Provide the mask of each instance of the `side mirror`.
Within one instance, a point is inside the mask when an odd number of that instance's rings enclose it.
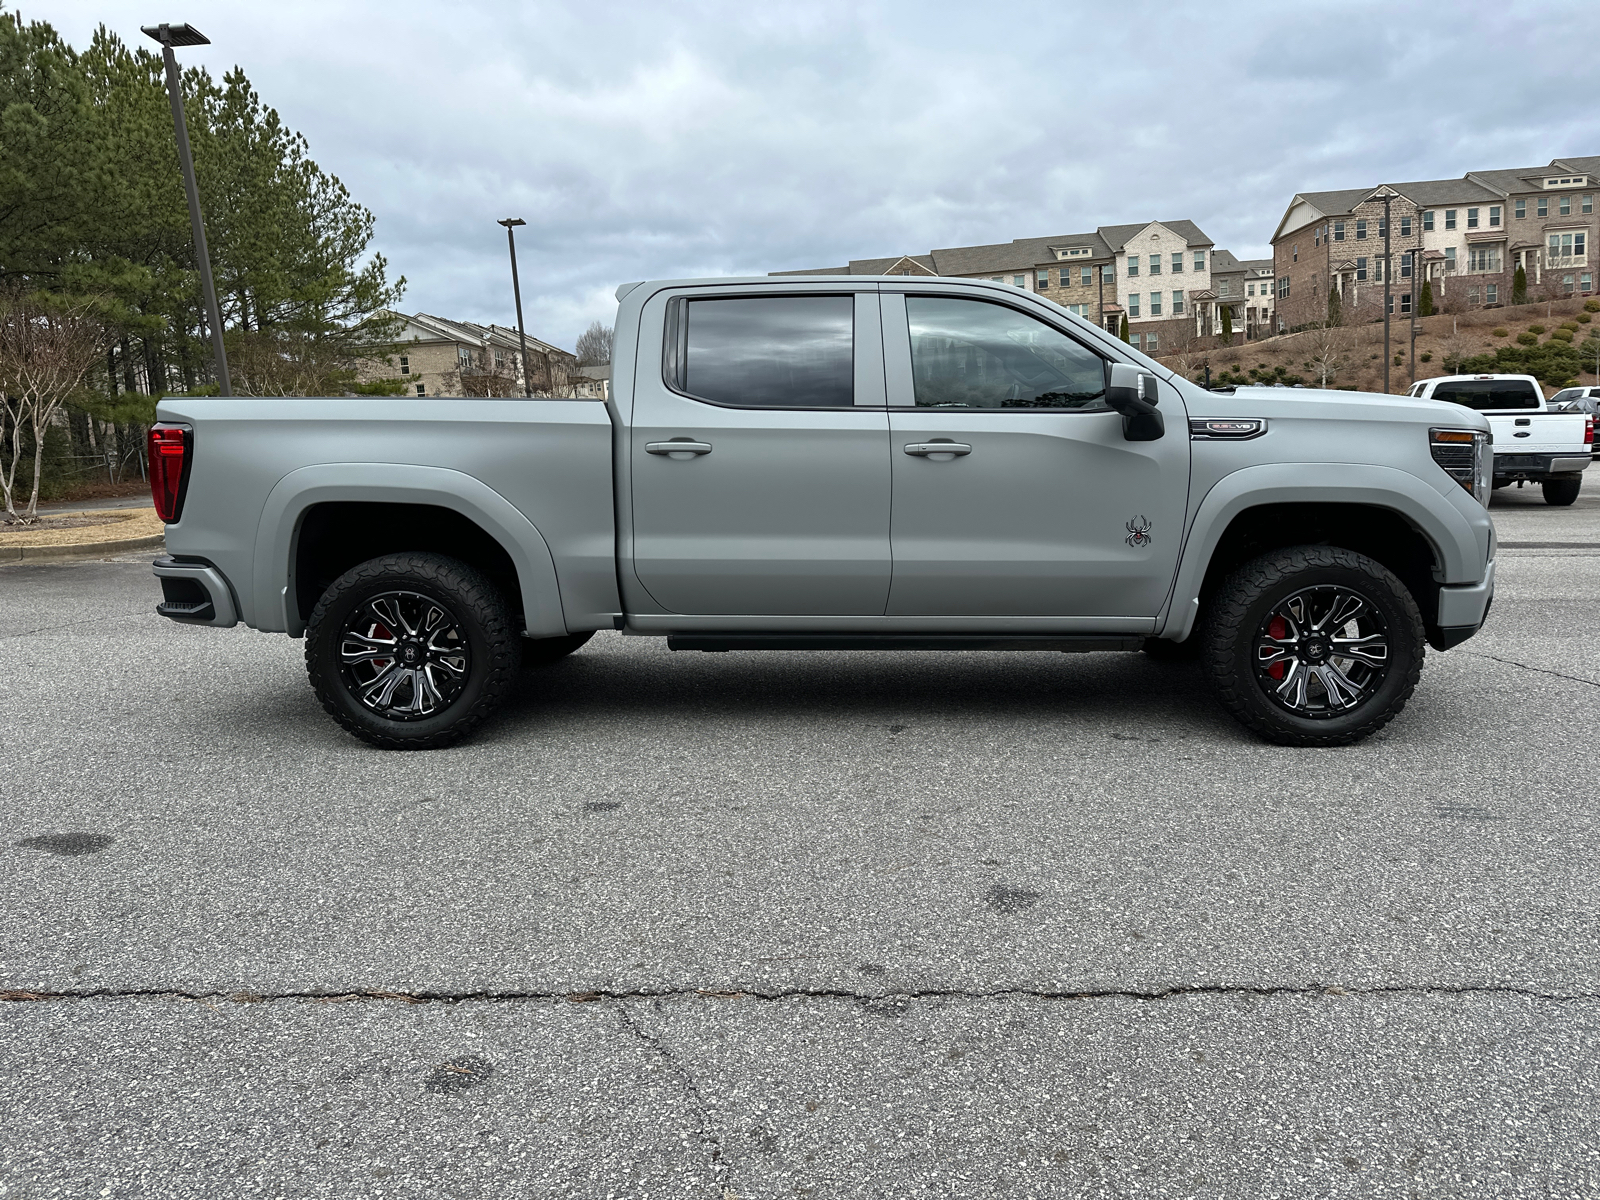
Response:
[[[1131,441],[1154,441],[1164,436],[1164,420],[1157,408],[1159,401],[1158,385],[1156,377],[1134,364],[1112,363],[1110,370],[1110,378],[1106,393],[1106,401],[1110,407],[1122,414],[1124,439]]]

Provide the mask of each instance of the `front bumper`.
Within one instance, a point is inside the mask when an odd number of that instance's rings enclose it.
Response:
[[[164,600],[156,606],[157,613],[180,623],[224,627],[230,627],[238,623],[238,610],[231,587],[223,575],[212,565],[202,560],[180,560],[170,556],[161,556],[153,561],[153,573],[161,582]]]
[[[1492,558],[1488,563],[1483,580],[1475,584],[1440,587],[1439,594],[1436,627],[1430,630],[1429,642],[1435,649],[1446,650],[1467,640],[1480,629],[1487,615],[1493,599],[1496,563]]]

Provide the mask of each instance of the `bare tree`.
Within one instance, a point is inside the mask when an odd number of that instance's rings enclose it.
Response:
[[[602,365],[609,364],[612,358],[614,334],[613,329],[596,320],[579,336],[576,346],[577,365],[582,366]]]
[[[1350,362],[1352,353],[1349,336],[1343,328],[1330,322],[1322,325],[1302,335],[1301,346],[1308,351],[1307,367],[1318,375],[1320,387],[1325,389]]]
[[[1473,339],[1460,332],[1459,321],[1452,321],[1452,332],[1441,341],[1441,360],[1446,370],[1453,373],[1459,371],[1462,363],[1477,347]]]
[[[498,348],[481,348],[473,351],[469,359],[458,359],[458,370],[444,373],[445,388],[465,397],[513,397],[523,394],[511,352]]]
[[[67,400],[81,387],[88,372],[100,363],[109,338],[97,297],[55,301],[45,295],[12,289],[0,295],[0,465],[0,489],[3,493],[6,524],[31,523],[36,520],[46,432]],[[34,443],[31,493],[25,510],[19,514],[16,503],[16,476],[23,453],[25,430]],[[4,462],[3,443],[6,423],[11,425],[10,462]]]

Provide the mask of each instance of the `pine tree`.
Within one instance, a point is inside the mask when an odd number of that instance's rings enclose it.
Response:
[[[1519,264],[1514,274],[1512,297],[1512,304],[1524,304],[1527,299],[1527,278],[1525,268]]]
[[[1119,334],[1121,339],[1126,343],[1131,343],[1128,318],[1125,313],[1121,319]]]
[[[1232,345],[1233,332],[1232,317],[1232,305],[1223,304],[1221,308],[1221,337],[1223,345]]]
[[[1431,286],[1431,281],[1425,281],[1422,286],[1419,304],[1419,316],[1428,317],[1434,314],[1434,307]]]
[[[1327,325],[1331,327],[1342,327],[1342,298],[1338,288],[1335,286],[1330,288],[1328,299],[1327,318]]]

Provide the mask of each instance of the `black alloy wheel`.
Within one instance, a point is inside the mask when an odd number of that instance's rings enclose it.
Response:
[[[437,554],[397,553],[371,560],[346,571],[321,597],[307,625],[306,656],[311,683],[325,710],[348,731],[370,744],[388,749],[433,749],[457,743],[485,720],[508,692],[520,655],[519,638],[503,595],[484,575],[466,564]]]
[[[1231,575],[1210,601],[1204,661],[1221,703],[1245,726],[1267,739],[1288,746],[1330,746],[1354,743],[1383,727],[1403,709],[1418,682],[1426,650],[1424,626],[1415,601],[1403,583],[1380,563],[1350,550],[1326,546],[1302,546],[1273,551],[1245,564]]]

